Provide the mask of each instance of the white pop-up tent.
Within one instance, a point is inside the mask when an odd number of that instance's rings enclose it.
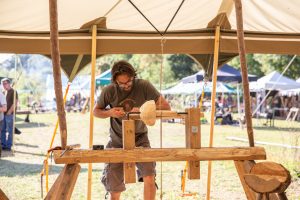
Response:
[[[280,76],[282,75],[276,71],[273,71],[267,75],[257,80],[257,82],[250,82],[249,87],[250,87],[250,91],[271,90],[287,90],[300,88],[300,83],[294,80],[284,76]]]
[[[204,86],[204,82],[192,83],[185,83],[179,82],[178,84],[168,89],[162,91],[162,94],[185,94],[183,95],[195,94],[200,95],[204,87],[204,91],[209,94],[212,90],[212,82],[208,82],[206,86]],[[218,93],[235,93],[236,91],[232,88],[223,83],[219,82],[217,82],[216,91]]]

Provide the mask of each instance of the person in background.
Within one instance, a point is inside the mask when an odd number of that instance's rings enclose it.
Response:
[[[4,119],[4,112],[8,111],[7,110],[7,105],[5,96],[0,90],[0,131],[1,133],[3,119]],[[2,149],[2,144],[0,142],[0,153]],[[0,141],[1,139],[1,134],[0,135]],[[0,154],[1,156],[1,152]]]
[[[135,103],[132,112],[138,112],[140,107],[147,101],[154,100],[156,104],[156,108],[160,110],[170,110],[170,106],[163,96],[159,93],[151,83],[145,80],[136,78],[136,72],[132,65],[125,61],[119,61],[112,66],[112,83],[103,89],[95,105],[93,112],[95,117],[104,118],[110,118],[110,139],[106,147],[107,148],[123,148],[122,133],[122,119],[126,116],[121,104],[126,100],[130,100]],[[123,171],[123,163],[107,163],[105,167],[101,181],[104,185],[107,192],[110,193],[111,200],[119,200],[122,192],[125,190]],[[144,200],[154,200],[156,192],[155,179],[156,172],[155,169],[155,162],[146,162],[142,163],[136,163],[138,169],[137,172],[139,180],[144,182]],[[135,123],[135,130],[136,132],[135,137],[136,147],[150,148],[150,143],[148,137],[148,130],[144,122],[137,120]]]
[[[5,91],[6,100],[7,104],[7,110],[8,111],[4,112],[4,119],[2,125],[1,135],[1,139],[2,149],[10,151],[12,146],[13,132],[14,115],[18,99],[18,95],[15,91],[11,86],[11,81],[7,78],[5,78],[1,80],[2,85]],[[14,97],[16,93],[16,99],[14,102]],[[9,133],[8,134],[8,135],[5,134]]]

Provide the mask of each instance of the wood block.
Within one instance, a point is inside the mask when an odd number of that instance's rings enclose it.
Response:
[[[135,121],[133,120],[123,120],[122,122],[123,140],[123,149],[126,150],[130,150],[135,148]],[[136,177],[135,162],[126,163],[126,161],[123,165],[124,173],[124,182],[127,183],[135,183],[136,181]]]
[[[245,174],[244,177],[246,182],[250,188],[259,193],[283,193],[291,183],[291,176],[289,172],[281,165],[277,163],[271,162],[260,162],[262,163],[258,163],[252,167],[249,174]]]
[[[198,108],[190,108],[185,110],[188,114],[187,113],[186,122],[186,147],[190,149],[200,149],[201,147],[201,139],[200,120],[200,109]],[[188,178],[191,179],[200,179],[200,162],[198,161],[189,161],[188,168]]]

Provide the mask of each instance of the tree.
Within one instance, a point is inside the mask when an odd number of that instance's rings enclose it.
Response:
[[[171,70],[173,71],[175,80],[179,80],[185,77],[193,74],[199,71],[199,66],[195,62],[193,59],[186,55],[182,54],[175,54],[168,56],[167,60],[168,60],[170,67],[171,65]]]

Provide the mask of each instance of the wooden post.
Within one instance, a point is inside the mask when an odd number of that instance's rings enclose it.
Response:
[[[242,80],[244,92],[244,98],[245,116],[247,128],[248,137],[249,141],[249,146],[254,147],[254,140],[252,122],[251,106],[249,86],[248,77],[245,46],[244,37],[243,24],[242,5],[241,0],[234,0],[235,4],[236,15],[237,27],[237,31],[238,45],[240,60],[242,76]]]
[[[245,192],[246,196],[248,200],[255,200],[256,198],[256,193],[249,188],[245,181],[244,176],[244,175],[249,173],[251,168],[255,165],[255,162],[253,161],[248,161],[236,160],[238,161],[234,161],[235,166],[237,171],[242,185]]]
[[[67,130],[66,119],[63,101],[62,86],[61,76],[60,65],[60,54],[59,50],[58,29],[57,4],[57,0],[49,0],[50,25],[50,36],[51,50],[51,54],[53,69],[54,87],[56,99],[56,103],[59,122],[60,127],[61,143],[62,149],[65,149],[67,142]]]
[[[190,108],[185,110],[188,114],[187,113],[186,122],[186,147],[192,149],[200,149],[201,147],[201,139],[200,120],[200,109],[198,108]],[[191,179],[200,179],[200,161],[189,161],[188,166],[188,178]]]
[[[135,121],[133,120],[123,120],[122,123],[123,144],[123,149],[126,150],[130,150],[135,148]],[[127,183],[135,183],[136,181],[135,163],[133,162],[129,162],[131,163],[125,163],[123,164],[124,174],[124,182]]]
[[[66,164],[59,176],[56,180],[54,184],[52,186],[50,190],[45,198],[45,200],[59,199],[62,200],[69,200],[71,197],[77,178],[81,168],[79,164]]]
[[[90,98],[90,123],[89,142],[89,148],[91,149],[93,145],[93,137],[94,123],[93,112],[94,104],[95,84],[95,78],[96,58],[96,44],[97,30],[97,26],[95,25],[93,25],[92,30],[92,45],[91,68],[91,79]],[[92,163],[89,163],[88,166],[88,192],[87,199],[90,200],[91,198],[91,194],[92,174]]]
[[[1,187],[0,189],[0,200],[9,200],[5,193],[1,190]],[[0,151],[1,151],[1,150],[0,149]]]
[[[218,26],[216,26],[215,35],[214,54],[213,73],[213,86],[211,94],[211,109],[210,128],[209,147],[212,147],[213,145],[213,138],[214,128],[215,108],[216,89],[217,79],[217,75],[218,65],[219,53],[220,33],[220,27]],[[211,161],[208,161],[208,167],[207,186],[207,192],[206,199],[208,200],[210,199],[210,195],[211,175],[211,171],[212,165]]]

